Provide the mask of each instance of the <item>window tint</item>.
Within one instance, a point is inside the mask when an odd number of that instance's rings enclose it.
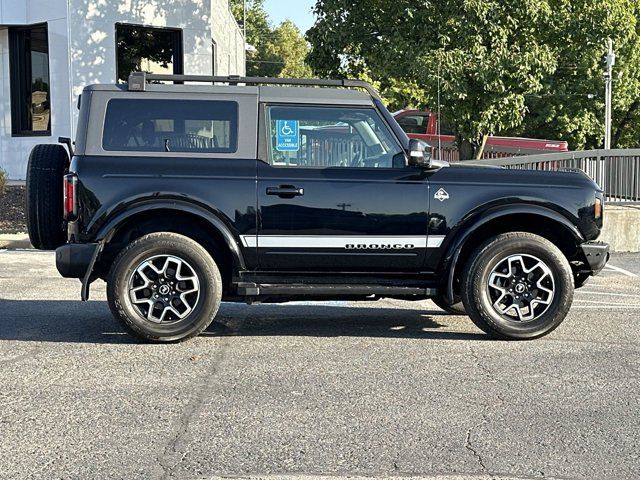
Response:
[[[363,168],[389,168],[405,166],[405,155],[386,126],[382,121],[374,109],[362,108],[302,107],[288,107],[272,106],[267,109],[268,154],[270,163],[275,166],[294,167],[340,167]]]
[[[452,126],[451,126],[446,118],[441,118],[440,125],[440,134],[443,135],[454,135],[455,133]]]
[[[401,117],[397,122],[406,133],[419,134],[425,134],[428,122],[429,117],[422,115],[409,115]]]
[[[157,152],[177,152],[234,153],[237,148],[238,105],[234,102],[225,101],[138,99],[115,99],[108,102],[103,139],[103,149],[108,150],[115,150]]]
[[[12,134],[17,135],[39,135],[50,134],[51,126],[48,32],[46,24],[29,27],[14,27],[9,29],[10,41],[10,56],[12,120]]]

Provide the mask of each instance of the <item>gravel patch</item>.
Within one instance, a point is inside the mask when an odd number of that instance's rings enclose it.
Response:
[[[4,193],[0,193],[0,233],[17,233],[26,232],[26,225],[25,202],[26,188],[23,186],[8,186]]]

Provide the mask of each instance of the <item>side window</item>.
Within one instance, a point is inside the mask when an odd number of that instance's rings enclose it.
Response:
[[[236,152],[237,146],[238,106],[236,102],[224,101],[193,100],[135,99],[113,99],[108,102],[103,137],[103,149],[108,150],[155,152],[231,153]]]
[[[422,115],[409,115],[401,117],[397,122],[406,133],[417,134],[425,134],[426,132],[429,117]]]
[[[374,109],[367,108],[305,107],[269,106],[266,111],[268,161],[274,166],[287,167],[325,168],[330,167],[363,168],[392,168],[405,166],[405,156],[392,134]]]

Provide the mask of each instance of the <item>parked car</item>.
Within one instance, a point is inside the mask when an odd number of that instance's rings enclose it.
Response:
[[[82,92],[76,141],[35,146],[30,156],[27,182],[29,235],[35,248],[56,250],[56,265],[62,276],[82,280],[81,298],[88,299],[90,284],[99,277],[107,282],[107,299],[114,316],[134,334],[148,341],[180,341],[201,333],[215,317],[221,301],[256,303],[298,300],[373,300],[385,297],[412,300],[432,299],[449,313],[466,314],[485,332],[502,339],[532,339],[549,333],[563,321],[571,305],[574,291],[603,268],[608,258],[608,245],[596,242],[602,226],[603,193],[587,175],[572,171],[542,172],[456,165],[432,159],[424,141],[408,138],[370,85],[357,81],[302,80],[132,74],[127,85],[91,85]],[[214,85],[148,83],[167,80],[181,82],[206,81]]]
[[[451,161],[459,161],[459,155],[453,131],[446,121],[438,122],[438,116],[431,111],[411,110],[400,110],[393,114],[396,120],[409,137],[422,140],[433,146],[433,157]],[[564,152],[568,151],[568,143],[564,141],[511,137],[489,136],[483,152],[482,158],[498,158],[545,153]]]

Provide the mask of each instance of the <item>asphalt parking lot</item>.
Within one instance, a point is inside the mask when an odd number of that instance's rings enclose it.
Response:
[[[430,302],[325,303],[251,306],[224,304],[217,323],[195,340],[179,345],[148,345],[135,342],[113,321],[105,301],[104,284],[95,284],[88,304],[79,302],[79,282],[58,277],[51,252],[0,251],[0,478],[207,478],[249,476],[275,478],[306,478],[314,476],[477,478],[640,478],[640,276],[640,255],[614,255],[611,264],[624,270],[609,269],[578,292],[570,315],[556,332],[537,341],[512,343],[488,340],[466,317],[445,316]]]

